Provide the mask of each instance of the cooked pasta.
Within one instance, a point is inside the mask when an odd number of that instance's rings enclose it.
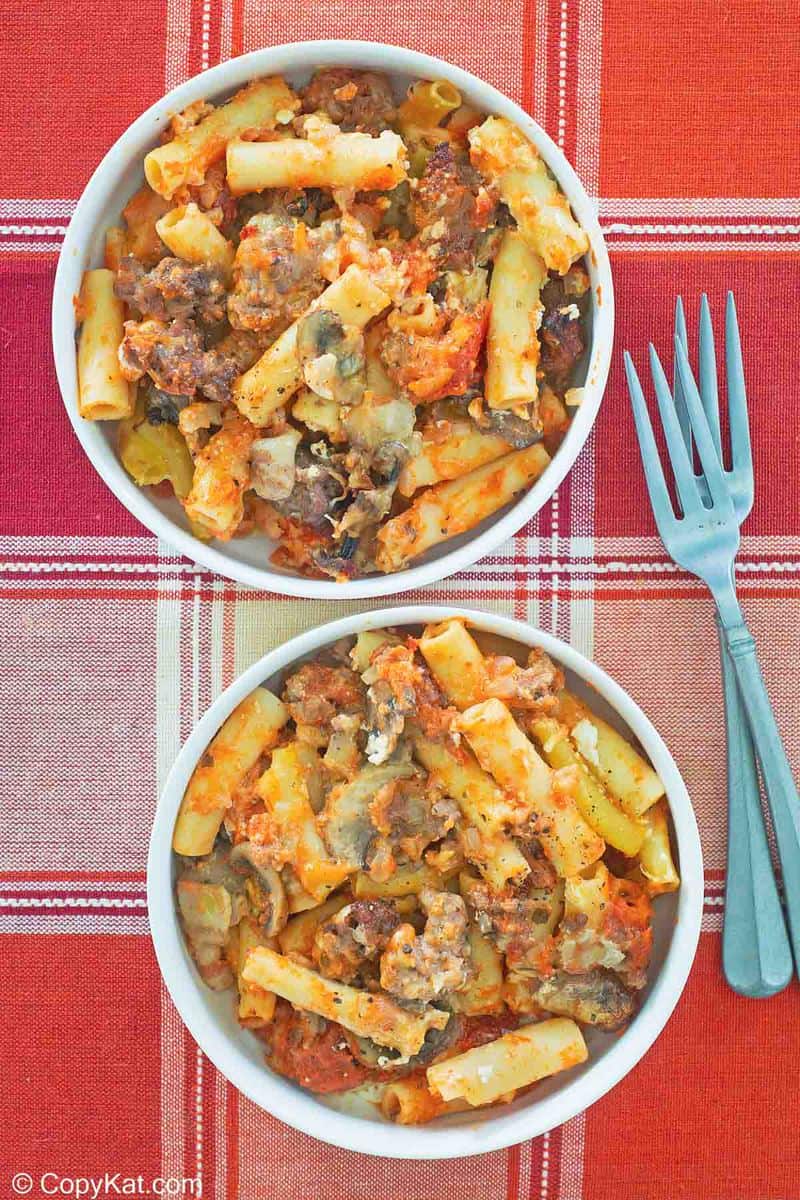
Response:
[[[80,415],[88,420],[117,420],[131,417],[134,405],[133,390],[121,371],[116,352],[123,330],[123,306],[114,293],[114,273],[103,268],[85,272],[79,302],[81,329],[78,351],[78,404]]]
[[[260,688],[237,708],[217,733],[190,780],[174,833],[176,904],[190,953],[206,985],[229,993],[239,1022],[264,1043],[268,1066],[319,1095],[346,1093],[375,1104],[375,1117],[412,1125],[514,1098],[547,1076],[578,1067],[587,1057],[583,1028],[619,1029],[635,1015],[647,977],[652,941],[652,907],[659,894],[679,887],[665,798],[634,819],[597,777],[590,743],[572,737],[572,717],[597,718],[565,689],[563,673],[541,650],[503,647],[460,618],[422,629],[369,629],[290,669],[273,692]],[[614,759],[634,752],[653,780],[656,773],[615,729]]]
[[[545,472],[568,428],[583,383],[590,303],[585,255],[589,242],[535,148],[513,124],[474,110],[448,79],[415,80],[401,97],[381,73],[338,67],[320,69],[300,88],[276,77],[255,80],[218,105],[199,100],[173,116],[158,145],[144,156],[145,184],[127,201],[118,224],[105,231],[105,268],[86,273],[79,316],[80,413],[88,419],[133,421],[137,383],[136,438],[119,432],[121,463],[140,487],[173,488],[180,517],[199,540],[268,536],[273,544],[269,560],[282,570],[339,581],[398,571],[497,514]]]

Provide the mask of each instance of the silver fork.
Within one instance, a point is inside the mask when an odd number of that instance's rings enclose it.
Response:
[[[796,963],[800,961],[800,803],[757,660],[755,644],[743,618],[735,592],[733,565],[740,541],[739,524],[723,468],[681,336],[675,336],[675,364],[685,407],[685,429],[697,448],[703,486],[701,494],[671,392],[654,346],[650,346],[651,371],[682,515],[673,512],[642,388],[630,355],[625,353],[625,366],[646,479],[657,526],[665,546],[675,562],[705,581],[716,603],[721,636],[729,658],[758,758],[772,816],[783,876],[785,903]],[[750,469],[750,442],[738,330],[734,309],[730,300],[726,328],[726,356],[733,475],[745,480]],[[736,979],[748,995],[768,995],[785,986],[784,971],[773,967],[780,962],[781,922],[779,915],[766,926],[759,917],[736,940],[729,935],[729,951],[735,942],[746,951],[749,938],[757,935],[756,974]],[[713,343],[704,335],[703,365],[709,406]],[[740,881],[730,878],[732,888]],[[763,866],[763,855],[755,859]]]
[[[792,976],[792,957],[771,860],[762,811],[755,753],[732,663],[718,618],[726,728],[728,801],[727,860],[723,938],[723,968],[728,983],[736,992],[754,998],[764,998],[785,989]],[[720,464],[724,464],[721,440],[714,333],[706,294],[701,295],[698,338],[698,375],[701,401]],[[739,528],[750,512],[755,494],[749,432],[745,444],[741,445],[737,463],[723,473]],[[744,403],[744,378],[734,297],[729,292],[726,307],[726,366],[729,394],[740,393],[738,403]],[[673,372],[673,395],[679,423],[690,462],[693,458],[693,442],[687,406],[676,360]],[[676,301],[675,334],[688,357],[688,336],[681,297]],[[711,503],[703,474],[694,477],[703,504]]]

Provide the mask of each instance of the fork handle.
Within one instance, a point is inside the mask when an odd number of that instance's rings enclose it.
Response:
[[[754,747],[741,701],[733,664],[726,646],[722,625],[718,622],[725,707],[727,753],[728,816],[727,864],[722,952],[724,973],[729,986],[739,994],[752,998],[766,998],[784,989],[792,978],[792,954],[773,870],[761,806]]]
[[[742,622],[727,626],[723,630],[726,644],[733,663],[741,698],[760,765],[765,790],[771,813],[782,873],[784,898],[795,962],[800,965],[800,800],[777,726],[757,658],[755,642],[746,625]]]

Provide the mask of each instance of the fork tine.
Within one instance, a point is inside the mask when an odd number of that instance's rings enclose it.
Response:
[[[646,403],[640,381],[630,354],[624,351],[624,362],[628,386],[646,481],[657,526],[662,533],[675,525],[676,520],[663,472]]]
[[[687,452],[691,455],[692,446],[691,439],[691,431],[686,403],[681,387],[677,364],[673,360],[673,393],[674,403]],[[680,339],[688,355],[688,340],[686,322],[682,298],[679,294],[676,300],[675,313],[675,337]]]
[[[677,492],[684,516],[700,507],[700,499],[692,465],[683,438],[667,380],[653,343],[649,346],[651,371],[669,455],[675,478]],[[686,391],[684,379],[681,374],[681,385],[685,395]],[[680,372],[680,361],[676,354],[676,359]],[[685,359],[685,352],[681,346],[680,350]],[[676,348],[680,345],[676,337]]]
[[[726,308],[726,369],[730,430],[732,469],[736,471],[745,471],[752,482],[752,456],[744,374],[739,329],[733,292],[728,292]]]
[[[722,462],[721,440],[718,395],[718,387],[713,329],[707,295],[703,292],[701,299],[699,325],[699,386],[702,405],[717,452]]]
[[[676,338],[676,354],[681,382],[686,398],[693,434],[705,480],[714,505],[723,509],[728,506],[732,518],[733,511],[724,478],[721,464],[702,405],[701,398],[686,355]]]

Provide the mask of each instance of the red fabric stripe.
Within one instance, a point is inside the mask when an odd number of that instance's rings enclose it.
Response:
[[[529,113],[533,115],[534,103],[534,81],[536,66],[536,0],[525,0],[523,11],[522,49],[523,65],[522,105]]]
[[[243,32],[244,10],[244,0],[232,0],[232,52],[234,56],[243,53]]]
[[[238,1200],[239,1196],[239,1094],[229,1082],[226,1086],[226,1155],[227,1181],[226,1200]]]
[[[0,871],[0,884],[4,879],[10,882],[17,881],[46,882],[53,881],[57,882],[65,879],[85,881],[110,882],[144,881],[146,877],[145,871],[75,871],[71,870],[59,871],[30,871]]]
[[[543,1137],[539,1137],[531,1140],[529,1144],[530,1162],[530,1180],[527,1200],[541,1200],[542,1187]]]
[[[506,1200],[519,1200],[520,1168],[520,1150],[519,1146],[513,1146],[507,1152],[507,1177]]]
[[[76,587],[75,589],[5,589],[2,594],[6,599],[15,600],[47,599],[52,600],[131,600],[138,601],[172,599],[191,600],[197,595],[202,602],[218,599],[218,593],[203,589],[177,592],[164,592],[153,589],[136,590],[132,589],[106,590],[99,588]],[[579,589],[543,586],[521,588],[515,597],[527,601],[534,599],[551,600],[591,599],[597,602],[622,600],[638,602],[644,599],[693,599],[702,597],[703,592],[695,587],[655,588],[643,586],[632,589]],[[738,592],[740,599],[792,600],[800,598],[800,588],[752,588],[739,585]],[[465,588],[459,590],[459,602],[484,602],[496,599],[493,591],[475,591]],[[237,603],[247,600],[260,602],[267,598],[281,601],[285,598],[254,593],[236,596]],[[445,593],[438,596],[430,593],[425,597],[428,602],[452,602],[452,594]]]
[[[200,1171],[201,1165],[198,1160],[197,1145],[197,1110],[196,1065],[197,1047],[187,1029],[182,1027],[182,1038],[184,1069],[183,1076],[184,1136],[184,1161],[188,1173],[192,1175],[200,1174],[201,1184],[205,1181]]]

